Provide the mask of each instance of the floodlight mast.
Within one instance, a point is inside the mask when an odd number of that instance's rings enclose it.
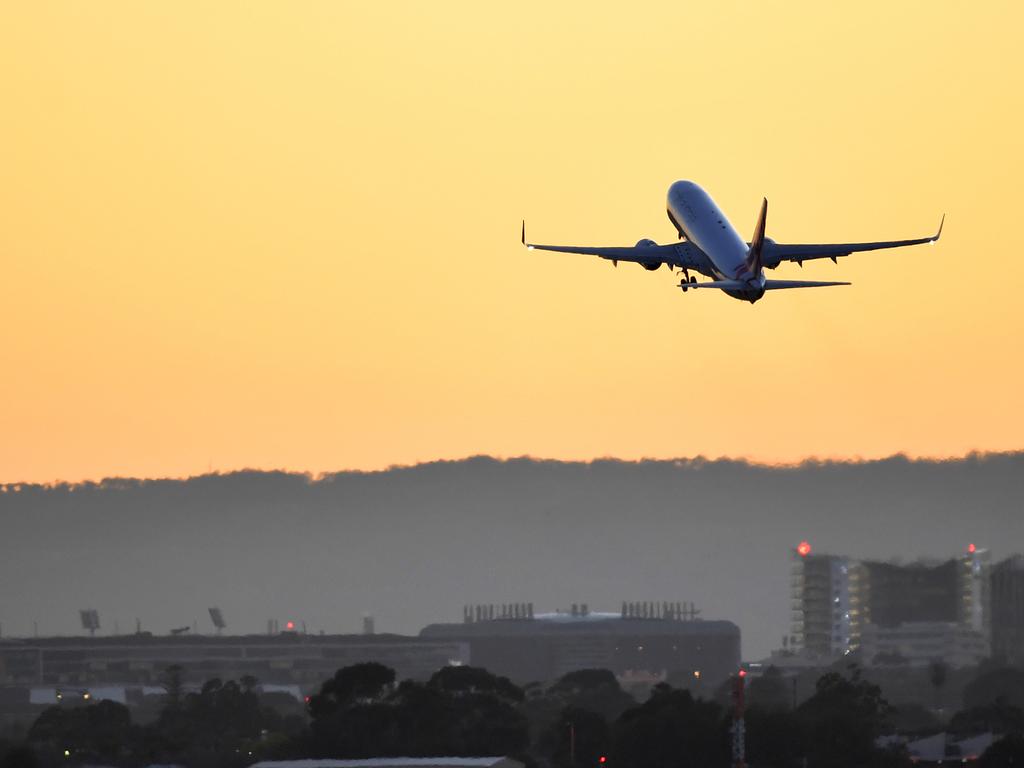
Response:
[[[211,607],[208,609],[211,620],[215,627],[217,635],[221,634],[226,625],[221,609],[218,607]]]
[[[97,609],[82,609],[79,611],[81,621],[83,628],[89,631],[91,637],[95,637],[95,631],[101,627]]]

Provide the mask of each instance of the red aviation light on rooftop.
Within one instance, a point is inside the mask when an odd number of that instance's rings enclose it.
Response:
[[[290,620],[288,621],[287,621],[285,626],[287,631],[293,631],[295,628],[295,622]]]
[[[808,541],[804,540],[798,544],[796,549],[797,553],[802,557],[807,557],[811,552],[811,546]]]
[[[975,544],[970,542],[967,546],[967,552],[971,554],[975,553],[977,549]]]

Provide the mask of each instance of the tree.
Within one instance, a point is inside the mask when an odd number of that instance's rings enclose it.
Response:
[[[254,690],[244,690],[237,682],[214,679],[206,682],[199,692],[186,694],[176,706],[172,701],[162,711],[156,723],[145,729],[138,749],[139,757],[151,762],[183,762],[191,766],[227,766],[247,764],[264,734],[280,731],[282,719],[273,709],[263,706]]]
[[[746,701],[749,709],[759,709],[770,712],[775,711],[786,711],[792,708],[792,682],[783,677],[781,672],[774,666],[769,666],[761,676],[751,679],[746,689]]]
[[[808,764],[814,768],[855,768],[870,764],[881,756],[875,746],[875,740],[883,731],[889,709],[887,702],[882,698],[879,687],[861,679],[855,669],[850,679],[835,672],[825,674],[817,682],[815,694],[797,708],[797,716],[801,725]]]
[[[326,696],[310,708],[312,716],[309,750],[317,757],[356,758],[400,755],[425,757],[442,755],[469,756],[491,753],[509,754],[523,750],[529,741],[526,719],[515,707],[523,698],[522,691],[505,678],[493,675],[485,670],[471,667],[448,667],[435,674],[426,684],[405,680],[391,691],[390,676],[364,668],[357,675],[342,670],[324,686]],[[350,685],[353,678],[368,683],[362,687]],[[357,687],[364,695],[351,694]]]
[[[561,712],[558,717],[541,736],[538,750],[555,765],[565,768],[598,768],[600,757],[608,754],[610,746],[610,729],[608,723],[603,716],[595,712],[577,707],[567,706]]]
[[[765,768],[787,768],[800,765],[800,758],[804,755],[803,738],[799,722],[792,712],[779,709],[767,709],[755,707],[748,710],[745,717],[746,735],[746,752],[749,764]]]
[[[428,682],[428,686],[436,690],[455,695],[474,694],[490,694],[509,701],[520,702],[524,700],[524,693],[506,677],[496,675],[483,668],[468,666],[446,666],[437,671]]]
[[[166,690],[168,702],[170,706],[178,706],[181,701],[183,689],[183,679],[184,671],[182,667],[177,665],[168,666],[159,680]]]
[[[40,762],[34,751],[30,747],[22,745],[5,749],[0,749],[0,768],[39,768]]]
[[[997,699],[994,703],[964,710],[956,713],[951,720],[949,726],[950,731],[959,735],[973,735],[988,732],[1004,734],[1024,734],[1024,711],[1017,707],[1006,703],[1004,699]]]
[[[87,706],[50,707],[40,714],[29,730],[28,742],[52,752],[62,754],[67,751],[78,761],[117,761],[122,757],[133,738],[130,712],[125,705],[109,701],[101,701]]]
[[[935,733],[942,730],[944,724],[932,711],[923,705],[915,703],[909,703],[900,705],[890,711],[889,720],[895,732],[905,735],[919,734],[923,735]]]
[[[1010,667],[992,668],[982,673],[965,687],[963,695],[964,707],[970,709],[993,704],[1001,699],[1006,704],[1024,710],[1024,671]]]
[[[623,713],[613,726],[610,764],[618,768],[704,768],[711,765],[725,765],[729,758],[728,722],[721,707],[713,702],[694,699],[690,692],[674,689],[664,684],[658,684],[646,702]]]
[[[948,674],[948,667],[942,659],[936,659],[929,664],[928,671],[928,675],[929,681],[935,690],[935,708],[941,711],[941,691],[947,680]]]
[[[374,662],[368,662],[341,668],[321,686],[321,691],[310,698],[309,711],[312,718],[321,718],[340,710],[345,710],[356,704],[379,702],[391,691],[395,681],[395,671],[387,666]]]
[[[637,705],[636,700],[621,688],[617,678],[611,671],[604,669],[584,669],[567,673],[547,689],[547,696],[555,699],[561,708],[569,707],[589,710],[599,714],[609,721],[614,720],[626,710]]]
[[[1004,768],[1024,765],[1024,735],[1014,734],[1005,737],[996,742],[984,752],[978,761],[978,768]]]

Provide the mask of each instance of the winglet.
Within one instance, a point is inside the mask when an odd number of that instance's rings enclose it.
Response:
[[[524,246],[529,250],[533,250],[534,246],[526,241],[525,234],[525,220],[524,218],[522,225],[521,241]]]
[[[938,241],[941,235],[944,223],[945,214],[943,214],[940,221],[940,225],[937,232],[932,239],[932,242]]]

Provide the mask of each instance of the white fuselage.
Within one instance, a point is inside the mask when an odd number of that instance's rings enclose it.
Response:
[[[765,289],[765,278],[763,274],[754,274],[747,264],[748,244],[737,232],[711,197],[698,185],[689,181],[677,181],[668,189],[667,208],[670,217],[683,236],[707,256],[716,279],[745,282],[747,286],[743,290],[726,291],[729,295],[742,300],[755,301],[763,296]]]

